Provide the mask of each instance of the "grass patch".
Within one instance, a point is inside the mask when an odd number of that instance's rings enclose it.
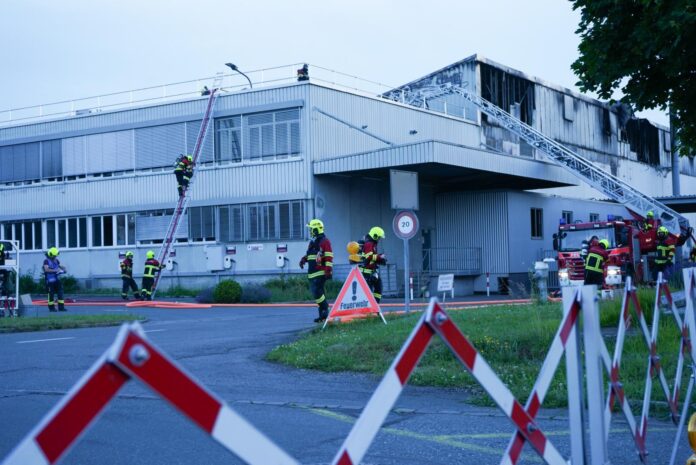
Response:
[[[534,305],[490,307],[449,312],[453,320],[470,340],[520,401],[524,402],[529,394],[560,322],[562,312],[560,304],[538,304]],[[342,325],[330,325],[323,331],[316,329],[303,335],[297,341],[276,347],[267,356],[268,360],[302,368],[332,372],[345,371],[367,372],[380,376],[384,374],[417,322],[420,315],[388,316],[388,326],[376,318]],[[488,405],[492,404],[485,393],[436,336],[409,381],[414,385],[463,388],[472,393],[468,400],[477,404]],[[625,343],[621,375],[629,400],[637,403],[642,400],[648,351],[639,332],[632,328]],[[679,348],[679,333],[671,316],[662,315],[658,346],[666,376],[671,385],[676,368],[676,359]],[[557,371],[544,403],[545,407],[559,407],[567,405],[565,366],[563,361]],[[665,400],[658,385],[654,382],[653,400]],[[608,350],[613,354],[615,340],[608,338]],[[681,386],[686,386],[688,379],[686,372]],[[608,313],[614,305],[603,304]]]
[[[21,318],[4,318],[0,319],[0,332],[24,332],[60,329],[80,328],[118,325],[124,322],[135,321],[144,321],[145,317],[131,314],[119,315],[110,315],[67,315],[29,318],[25,317]]]

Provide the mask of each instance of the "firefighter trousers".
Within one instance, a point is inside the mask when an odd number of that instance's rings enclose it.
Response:
[[[142,286],[141,297],[145,300],[151,300],[152,291],[152,287],[154,284],[154,277],[142,277]]]
[[[323,276],[313,278],[309,279],[309,283],[310,291],[312,294],[318,307],[319,319],[326,319],[329,313],[328,310],[328,303],[325,296],[325,284],[326,278]]]
[[[381,302],[383,286],[381,278],[377,272],[373,272],[372,274],[363,274],[363,275],[377,303]]]
[[[64,300],[63,287],[62,283],[58,278],[54,281],[46,284],[48,292],[48,307],[49,311],[56,312],[55,304],[57,297],[58,311],[66,311],[64,304]]]
[[[597,285],[600,290],[603,286],[604,280],[604,274],[602,273],[585,269],[585,279],[584,284],[587,285],[593,285],[591,284]]]
[[[132,277],[128,276],[122,276],[122,291],[121,295],[124,300],[127,300],[128,296],[128,290],[131,289],[135,298],[140,298],[140,292],[135,281]]]
[[[185,191],[189,184],[190,179],[190,175],[182,171],[175,171],[178,187],[178,192],[180,196],[183,196]]]

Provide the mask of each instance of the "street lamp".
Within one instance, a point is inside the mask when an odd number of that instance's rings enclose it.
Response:
[[[250,79],[246,74],[239,70],[237,66],[235,64],[231,63],[226,63],[225,65],[229,67],[231,70],[235,71],[245,77],[248,81],[250,85],[250,88],[253,88],[253,85]]]

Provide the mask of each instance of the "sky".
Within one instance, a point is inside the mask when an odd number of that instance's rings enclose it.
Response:
[[[415,1],[411,0],[294,1],[284,0],[202,0],[192,1],[170,0],[5,0],[0,11],[0,111],[4,110],[200,78],[226,70],[224,63],[232,61],[243,71],[304,62],[398,86],[476,53],[502,64],[575,91],[577,79],[569,67],[577,57],[579,13],[573,11],[568,0]],[[641,115],[666,126],[668,118],[659,111],[650,111]]]

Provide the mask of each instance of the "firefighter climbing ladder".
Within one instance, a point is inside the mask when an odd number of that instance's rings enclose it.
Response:
[[[689,224],[687,219],[665,205],[643,194],[620,179],[604,171],[570,150],[488,101],[458,86],[446,84],[431,87],[419,92],[395,90],[386,95],[387,98],[423,108],[427,107],[427,100],[454,94],[459,95],[476,106],[480,111],[493,118],[506,128],[543,153],[552,160],[564,167],[577,177],[586,182],[599,191],[635,212],[644,216],[651,210],[674,235],[688,230]]]
[[[190,198],[190,193],[192,189],[195,175],[195,170],[188,186],[185,191],[183,196],[180,196],[170,222],[161,247],[158,253],[157,258],[160,263],[164,264],[168,257],[183,217],[186,212]],[[208,99],[205,112],[201,124],[192,155],[193,161],[193,165],[195,166],[202,150],[209,128],[213,120],[212,115],[215,104],[220,92],[220,85],[222,81],[222,74],[218,74],[214,81],[213,88]],[[162,273],[156,273],[151,295],[154,300],[159,280]]]

